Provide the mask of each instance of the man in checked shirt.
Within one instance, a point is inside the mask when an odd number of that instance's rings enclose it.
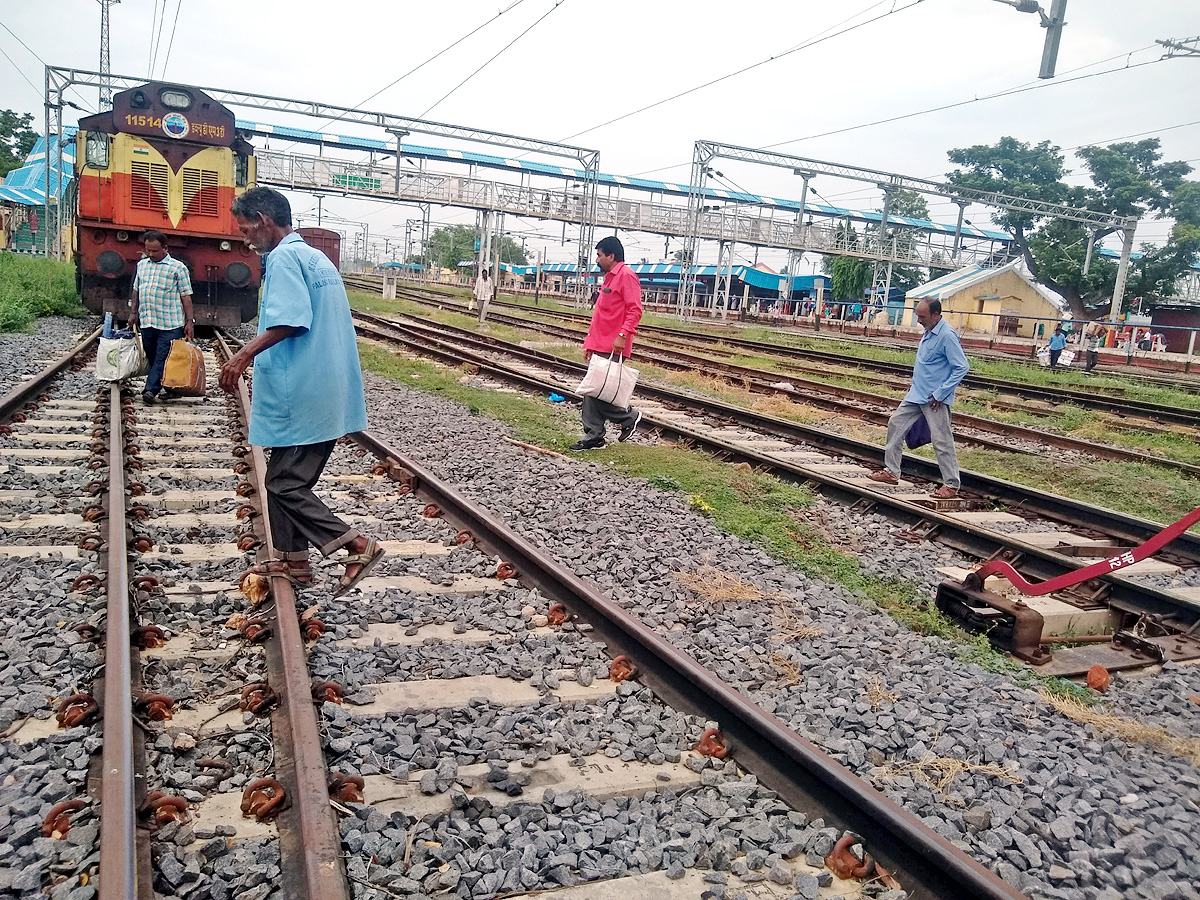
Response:
[[[183,263],[170,256],[165,247],[166,239],[162,233],[152,230],[144,233],[143,238],[145,257],[139,261],[133,281],[130,325],[140,325],[144,351],[150,366],[142,396],[145,403],[154,404],[160,391],[164,367],[173,341],[182,337],[190,341],[194,339],[194,324],[192,308],[192,288],[188,271]]]

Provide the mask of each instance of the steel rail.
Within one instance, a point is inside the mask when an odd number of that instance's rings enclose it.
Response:
[[[870,851],[898,877],[910,897],[926,900],[972,897],[981,900],[1015,900],[1024,896],[924,824],[728,684],[513,530],[498,517],[470,501],[417,462],[394,449],[369,432],[359,432],[351,437],[393,469],[400,467],[416,475],[416,492],[438,505],[447,520],[471,532],[476,544],[514,564],[522,581],[538,587],[546,595],[564,601],[579,620],[588,623],[614,654],[626,654],[640,669],[645,683],[672,706],[716,721],[735,745],[735,758],[796,809],[861,835]]]
[[[80,356],[91,349],[97,342],[102,330],[98,328],[63,356],[51,363],[31,379],[20,384],[0,398],[0,421],[6,420],[25,403],[42,392],[57,376],[64,369],[71,364]]]
[[[749,390],[759,393],[794,395],[801,401],[823,406],[847,415],[877,424],[887,424],[891,412],[867,409],[839,398],[846,397],[887,409],[897,403],[896,398],[798,377],[794,373],[776,372],[730,363],[666,347],[657,342],[648,342],[641,345],[639,357],[666,368],[686,371],[707,370],[732,376],[745,384]],[[951,412],[952,423],[961,427],[1019,438],[1032,442],[1074,451],[1112,460],[1152,464],[1200,477],[1200,466],[1113,446],[1055,434],[1021,425],[1005,423],[965,413]],[[586,332],[554,325],[546,325],[503,314],[492,314],[493,321],[527,327],[575,340],[582,339]],[[959,432],[956,436],[960,442],[1000,451],[1033,455],[1035,451]],[[455,326],[435,322],[436,327],[498,345],[507,343]],[[773,386],[781,379],[803,390],[790,391]],[[416,321],[431,322],[420,317],[400,314]]]
[[[1022,486],[996,477],[963,469],[961,475],[963,489],[1070,524],[1099,529],[1109,535],[1140,543],[1159,533],[1163,525],[1126,514]],[[840,454],[882,466],[883,448],[877,445],[733,405],[711,398],[697,396],[650,384],[639,383],[637,393],[668,403],[727,418],[769,434],[806,442]],[[547,354],[508,344],[502,350],[507,354],[539,365],[582,376],[587,366]],[[940,481],[940,471],[935,461],[905,453],[904,468],[929,481]],[[1188,532],[1174,547],[1177,551],[1183,549],[1188,560],[1200,563],[1200,535]],[[465,350],[475,364],[488,363],[501,372],[514,370]],[[562,385],[531,379],[537,390],[563,391]],[[372,316],[390,329],[405,329],[407,325]],[[467,338],[453,338],[463,343],[470,342]],[[453,359],[452,348],[444,358]],[[425,336],[425,340],[438,341],[436,337]],[[363,318],[363,314],[355,312],[356,317]]]
[[[133,750],[133,673],[130,620],[131,616],[124,466],[124,436],[120,384],[114,383],[109,386],[109,422],[107,520],[105,657],[100,800],[99,871],[99,900],[133,900],[150,887],[138,883],[135,788],[136,778]]]
[[[826,495],[848,503],[864,502],[886,509],[889,517],[905,525],[926,524],[942,543],[982,560],[1000,556],[1019,560],[1024,571],[1041,580],[1078,569],[1078,560],[1020,540],[1020,534],[995,532],[949,516],[932,509],[716,438],[643,412],[643,421],[661,432],[729,460],[745,462],[793,482],[815,487]],[[701,398],[639,385],[639,392],[668,402],[738,419],[761,430],[794,437],[848,456],[863,450],[881,459],[881,447]],[[478,367],[479,371],[540,394],[554,391],[579,401],[577,394],[558,384],[487,359],[475,353],[435,340],[380,332],[356,323],[359,333],[400,344],[455,367],[466,361]],[[1200,619],[1200,603],[1116,573],[1097,579],[1108,586],[1107,604],[1130,613],[1173,617],[1189,626]],[[1139,543],[1162,530],[1160,525],[1051,495],[1040,495],[1023,487],[986,476],[976,476],[1012,490],[1017,496],[1048,497],[1078,511],[1077,515],[1038,513],[1062,522]],[[935,464],[906,454],[905,466],[923,464],[925,477],[940,478]],[[1197,559],[1200,536],[1189,532],[1178,540],[1188,548],[1188,559]],[[1088,518],[1105,520],[1114,522],[1108,529]],[[963,472],[964,485],[972,473]],[[1132,522],[1135,528],[1121,527]]]
[[[351,894],[342,862],[340,834],[329,796],[327,769],[313,700],[305,646],[300,630],[294,589],[284,575],[271,576],[271,594],[274,604],[274,636],[265,644],[271,683],[281,698],[272,716],[272,730],[276,751],[277,775],[291,801],[280,816],[280,850],[285,896],[299,900],[349,900]],[[262,448],[250,445],[250,458],[262,546],[259,554],[260,562],[274,558],[275,552],[267,508],[266,461]],[[235,399],[243,426],[249,430],[250,394],[245,377],[240,378]],[[220,333],[215,340],[223,360],[234,355]]]
[[[1200,426],[1200,410],[1187,410],[1154,403],[1106,397],[1092,393],[1067,389],[1046,389],[984,375],[968,374],[963,383],[968,387],[999,391],[1054,403],[1069,402],[1122,416],[1150,417],[1183,425]],[[815,359],[908,377],[912,374],[910,365],[851,357],[827,351],[816,350],[660,326],[641,325],[638,330],[644,334],[666,334],[676,338],[693,342],[699,339],[741,347],[770,355],[794,358]],[[560,311],[532,310],[526,305],[497,301],[495,305],[571,321],[587,321],[586,315]]]

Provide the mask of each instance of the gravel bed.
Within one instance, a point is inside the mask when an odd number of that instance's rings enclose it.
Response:
[[[99,317],[71,318],[55,316],[42,318],[31,324],[32,332],[10,332],[0,333],[0,396],[4,395],[28,377],[39,372],[100,325]]]
[[[75,577],[98,570],[97,555],[85,552],[79,560],[53,558],[36,561],[0,556],[0,718],[0,735],[12,734],[26,719],[51,720],[60,699],[80,690],[87,691],[103,663],[102,651],[71,628],[79,622],[103,622],[104,597],[70,592]],[[26,897],[48,884],[79,885],[79,875],[96,865],[98,825],[95,809],[90,803],[71,816],[71,829],[64,841],[40,835],[43,819],[54,804],[84,796],[91,756],[100,746],[100,724],[58,730],[43,740],[23,743],[0,738],[0,897]],[[66,512],[80,508],[73,496],[84,470],[69,470],[63,475],[30,474],[12,464],[0,477],[0,488],[46,491],[50,496],[41,501],[22,501],[5,507],[7,515]],[[42,368],[41,355],[50,356],[73,341],[80,328],[79,320],[50,319],[50,334],[0,336],[0,371],[21,374]],[[93,400],[96,385],[89,371],[65,375],[52,393],[58,398]],[[79,530],[52,530],[42,533],[0,531],[0,543],[38,544],[54,538],[73,547]],[[0,437],[0,456],[17,441],[10,437]],[[78,900],[92,895],[85,889]]]
[[[1038,898],[1195,897],[1200,874],[1200,778],[1186,760],[1097,732],[1061,717],[1029,689],[954,658],[954,647],[909,632],[883,614],[866,610],[842,588],[812,580],[719,531],[672,495],[590,464],[525,454],[499,440],[505,429],[448,401],[370,377],[369,408],[373,426],[387,440],[408,451],[556,556],[692,654],[1027,893]],[[704,559],[770,593],[787,595],[790,611],[823,633],[805,640],[779,630],[761,604],[711,603],[684,589],[671,571],[695,569]],[[942,549],[896,541],[878,520],[862,535],[860,557],[872,572],[908,574],[930,589],[938,580],[928,569],[955,560]],[[996,768],[961,773],[940,790],[911,772],[928,755]],[[1158,707],[1131,705],[1142,721],[1176,730],[1183,720]],[[799,684],[773,670],[768,659],[774,651],[799,668]],[[1139,683],[1161,685],[1175,670]],[[820,508],[838,524],[830,504]],[[421,428],[392,426],[420,421]]]

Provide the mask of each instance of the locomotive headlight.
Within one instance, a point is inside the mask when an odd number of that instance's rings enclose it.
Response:
[[[183,90],[167,89],[161,92],[159,96],[160,102],[165,106],[174,110],[186,110],[190,108],[192,104],[192,96]]]
[[[125,242],[129,240],[129,232],[121,230],[116,232],[116,239],[121,242]]]
[[[236,287],[241,287],[245,285],[250,281],[252,274],[250,267],[241,262],[232,262],[226,269],[225,273],[226,279],[231,286]]]
[[[111,277],[119,276],[125,270],[125,262],[121,255],[112,250],[108,250],[101,253],[97,258],[97,266],[102,274]]]
[[[231,242],[226,240],[220,242],[219,246],[220,250],[224,251],[228,251],[232,249]]]

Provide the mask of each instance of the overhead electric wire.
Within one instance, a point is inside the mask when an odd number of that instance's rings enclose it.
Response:
[[[155,0],[151,23],[147,70],[147,79],[152,78],[153,73],[155,24],[159,17],[159,6],[160,0]],[[166,0],[161,0],[163,6],[164,14]]]
[[[163,31],[165,26],[165,19],[167,7],[169,0],[162,0],[162,5],[159,17],[157,35],[153,41],[153,51],[150,68],[150,73],[149,77],[153,79],[154,69],[156,65]]]
[[[766,150],[800,142],[844,133],[862,128],[883,124],[888,124],[928,114],[947,110],[985,101],[1041,89],[1055,85],[1083,80],[1093,77],[1129,70],[1159,63],[1163,59],[1158,59],[1145,62],[1061,80],[1057,79],[1036,84],[994,93],[925,110],[889,117],[871,122],[778,142],[766,145],[758,149]]]
[[[182,3],[182,0],[177,0],[177,6],[167,50],[165,61],[160,74],[160,79],[165,79],[167,69],[173,44]]]
[[[796,138],[765,145],[755,148],[759,150],[773,149],[784,145],[843,133],[937,112],[1064,83],[1071,83],[1098,76],[1140,67],[1162,61],[1165,57],[1143,63],[1139,63],[1070,78],[1063,78],[1062,75],[1100,65],[1117,58],[1128,57],[1153,47],[1149,46],[1124,52],[1067,71],[1051,80],[1026,81],[1012,88],[962,101],[916,111],[887,118],[858,124],[800,138]],[[633,173],[633,178],[688,166],[691,162],[682,162]]]
[[[0,21],[0,27],[6,31],[28,52],[44,66],[48,64],[18,35],[9,28],[4,22]],[[94,113],[96,110],[92,109],[88,101],[83,98],[78,89],[73,86],[69,89],[74,91],[79,98],[87,107],[86,111]],[[45,99],[44,91],[38,88],[21,72],[23,78],[32,85],[37,93]],[[16,66],[16,64],[6,53],[6,57]]]
[[[16,69],[18,73],[38,96],[39,98],[43,98],[43,91],[36,87],[30,79],[25,74],[14,60],[9,56],[7,52],[0,48],[0,52],[12,65]]]
[[[526,0],[514,0],[510,5],[500,10],[493,16],[471,30],[406,72],[395,80],[358,103],[354,105],[353,110],[359,110],[364,104],[369,102],[474,35],[525,1]],[[343,119],[348,111],[316,126],[314,130],[318,131],[327,126]],[[285,151],[297,143],[293,142],[282,149]]]
[[[904,6],[892,9],[875,17],[830,34],[821,33],[787,50],[678,93],[560,139],[561,142],[569,141],[596,130],[640,114],[732,78],[828,40],[850,32],[916,6],[925,0],[913,0]],[[883,4],[887,0],[882,0],[849,17],[831,28],[835,28]]]
[[[476,75],[528,33],[562,5],[567,0],[555,0],[554,6],[545,13],[519,34],[448,92],[436,101],[419,115],[419,118],[423,118],[444,101],[471,80]]]

